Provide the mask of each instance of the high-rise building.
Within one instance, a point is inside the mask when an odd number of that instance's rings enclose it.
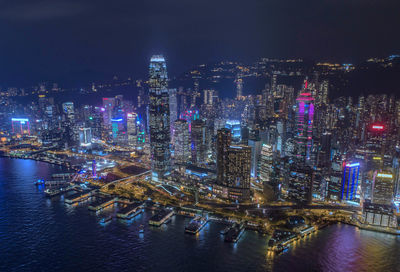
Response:
[[[229,129],[231,131],[232,137],[232,141],[235,143],[240,143],[241,141],[241,125],[239,120],[228,120],[227,122],[226,120],[225,128]]]
[[[223,128],[217,131],[217,137],[217,183],[221,185],[222,185],[224,181],[226,178],[226,174],[227,170],[225,169],[227,166],[226,164],[228,151],[231,144],[231,132],[229,129]]]
[[[152,170],[152,181],[162,181],[170,171],[170,118],[169,101],[168,82],[166,62],[163,56],[159,55],[153,55],[150,61],[149,78],[149,115],[150,147]]]
[[[391,205],[391,204],[393,200],[394,182],[393,174],[391,172],[387,171],[380,171],[375,173],[375,177],[373,182],[372,203],[377,204],[387,205]]]
[[[206,125],[204,121],[200,119],[199,119],[192,121],[191,134],[191,140],[192,158],[192,162],[195,164],[200,164],[205,163],[207,159],[208,143],[209,143],[208,138],[208,133]]]
[[[62,104],[63,113],[65,114],[67,120],[72,124],[74,123],[75,119],[75,115],[74,106],[73,102],[66,102]]]
[[[178,111],[177,94],[177,90],[175,89],[169,89],[169,101],[170,117],[170,121],[171,131],[172,133],[174,123],[178,118]]]
[[[191,157],[190,138],[188,122],[183,119],[179,119],[174,122],[175,133],[174,138],[174,158],[175,162],[181,164],[185,164],[191,161]]]
[[[260,180],[263,185],[263,192],[265,197],[267,201],[271,201],[276,200],[279,194],[279,188],[274,177],[273,149],[271,145],[263,144],[261,150],[260,173]]]
[[[92,141],[92,137],[91,128],[80,128],[79,131],[79,138],[80,146],[84,147],[88,147],[91,146]]]
[[[30,124],[29,119],[25,118],[13,118],[11,119],[12,127],[12,132],[15,133],[22,135],[26,135],[24,134],[30,135]]]
[[[307,165],[302,165],[294,164],[290,167],[289,176],[289,188],[288,195],[290,199],[296,202],[301,203],[310,203],[312,198],[313,176],[313,172],[311,168]]]
[[[127,113],[127,127],[128,141],[128,145],[132,146],[136,146],[138,140],[137,139],[138,132],[137,125],[137,114],[134,112],[130,112],[132,113]]]
[[[358,186],[359,174],[360,164],[358,163],[346,163],[343,168],[343,174],[341,192],[341,200],[350,201],[354,201],[356,198]]]
[[[312,97],[310,92],[307,92],[307,80],[305,84],[305,88],[300,94],[296,101],[297,102],[296,117],[295,140],[296,138],[296,156],[299,160],[308,164],[311,162],[313,141],[313,130],[314,108],[314,103],[313,105],[314,98]]]
[[[251,176],[255,178],[258,176],[259,172],[259,165],[261,153],[262,144],[260,139],[249,139],[248,142],[248,146],[252,147],[251,148]]]
[[[217,140],[217,184],[221,186],[219,190],[222,191],[222,196],[235,200],[245,200],[250,198],[250,183],[251,149],[250,147],[241,145],[231,145],[231,134],[230,130],[225,128],[218,131]]]

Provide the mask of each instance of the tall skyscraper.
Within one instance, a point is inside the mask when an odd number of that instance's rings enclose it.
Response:
[[[177,94],[177,90],[175,89],[169,89],[169,99],[170,117],[171,131],[172,133],[174,123],[178,118],[178,113]]]
[[[375,175],[373,183],[372,202],[372,203],[377,204],[387,205],[391,205],[391,204],[393,200],[394,182],[393,174],[391,172],[387,171],[380,171],[375,174]]]
[[[359,163],[348,163],[344,165],[343,170],[342,186],[341,193],[341,200],[351,201],[355,200],[358,186],[359,173],[360,165]]]
[[[300,94],[296,101],[297,102],[296,117],[295,139],[296,141],[296,157],[301,161],[309,164],[312,156],[313,134],[314,106],[313,102],[315,100],[311,95],[311,93],[307,91],[307,80],[305,84],[305,88]]]
[[[189,131],[189,126],[187,121],[183,119],[179,119],[174,122],[175,135],[174,136],[174,159],[176,163],[184,164],[190,162],[191,158],[190,138]]]
[[[231,144],[231,132],[228,128],[223,128],[217,131],[217,183],[221,185],[222,185],[226,177],[226,169],[224,169],[228,166],[226,165],[228,150]]]
[[[192,162],[195,164],[200,164],[205,163],[205,162],[207,158],[207,144],[209,143],[208,138],[208,133],[206,125],[204,121],[200,119],[199,119],[192,121],[191,132],[191,138],[192,158]]]
[[[164,57],[161,55],[153,55],[150,61],[149,78],[149,117],[150,147],[152,171],[152,181],[162,181],[170,171],[170,117],[169,102],[168,81],[166,63]]]
[[[137,114],[134,112],[130,112],[132,113],[127,113],[127,127],[128,141],[128,145],[132,146],[136,146],[137,142],[137,136],[138,132],[137,127]]]
[[[217,140],[217,183],[223,187],[222,189],[224,197],[236,200],[245,200],[250,198],[250,185],[251,147],[240,145],[231,145],[231,134],[230,130],[225,128],[218,131]]]

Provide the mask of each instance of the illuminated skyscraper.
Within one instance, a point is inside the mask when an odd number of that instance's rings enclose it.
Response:
[[[313,137],[312,133],[313,131],[314,109],[314,103],[313,105],[314,98],[312,98],[311,93],[307,91],[307,82],[306,80],[304,90],[300,94],[296,101],[297,102],[296,117],[295,139],[296,141],[296,157],[301,161],[308,163],[310,163],[313,141]]]
[[[75,115],[74,109],[74,105],[73,102],[66,102],[62,104],[63,112],[65,115],[68,121],[72,124],[74,123],[75,119],[74,115]]]
[[[239,120],[227,120],[226,123],[225,128],[229,129],[231,131],[232,137],[232,141],[236,143],[240,143],[241,141],[241,125]]]
[[[155,55],[151,57],[149,73],[149,116],[150,148],[152,171],[152,179],[155,181],[160,181],[166,177],[170,169],[170,117],[169,102],[168,81],[166,63],[164,57],[160,55]]]
[[[200,164],[205,163],[205,162],[207,158],[207,144],[209,143],[208,138],[208,133],[206,125],[204,121],[200,119],[199,119],[192,121],[191,134],[191,140],[192,158],[192,162],[195,164]]]
[[[13,133],[16,133],[22,135],[26,134],[30,135],[30,124],[29,119],[25,118],[13,118],[11,119],[12,123],[12,129]]]
[[[176,163],[180,163],[184,164],[190,162],[191,158],[190,139],[189,129],[188,122],[183,119],[179,119],[174,122],[175,135],[174,133],[174,158]]]
[[[92,137],[91,128],[80,128],[79,131],[79,138],[80,146],[84,147],[88,147],[91,146],[92,141]]]
[[[271,201],[276,200],[279,193],[279,185],[276,181],[273,175],[274,168],[273,161],[273,150],[272,146],[267,144],[263,144],[261,150],[260,173],[260,180],[263,185],[263,192],[265,196],[267,201]]]
[[[177,120],[178,116],[178,112],[177,95],[177,90],[175,89],[169,89],[169,102],[170,114],[170,118],[171,130],[173,127],[173,125],[176,120]]]
[[[358,186],[359,174],[360,164],[358,163],[348,163],[344,165],[343,170],[342,186],[341,193],[341,200],[351,201],[355,200]]]
[[[137,136],[138,132],[137,125],[137,114],[134,112],[127,114],[127,128],[128,140],[128,144],[132,146],[136,146],[137,142]]]
[[[376,173],[375,174],[373,184],[372,199],[372,203],[377,204],[389,205],[391,204],[393,200],[394,184],[393,174],[391,172],[387,171],[380,171]]]

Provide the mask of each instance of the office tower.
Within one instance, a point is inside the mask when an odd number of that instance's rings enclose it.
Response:
[[[95,178],[97,177],[97,171],[96,160],[93,160],[92,163],[92,177]]]
[[[295,130],[296,150],[296,156],[298,160],[303,162],[309,164],[311,163],[313,140],[313,130],[314,108],[314,103],[313,105],[314,98],[311,97],[311,93],[307,92],[307,80],[305,84],[305,89],[301,92],[296,100],[297,104],[296,115],[296,126]]]
[[[231,131],[232,137],[232,141],[235,143],[240,143],[241,141],[241,125],[239,120],[228,120],[227,122],[226,120],[225,128],[229,129]]]
[[[171,130],[173,130],[173,126],[174,122],[178,119],[178,113],[177,94],[177,90],[175,89],[169,89],[169,100],[170,118]]]
[[[226,178],[227,167],[227,163],[226,165],[228,151],[231,144],[231,132],[229,129],[223,128],[217,131],[217,183],[221,185],[223,184]]]
[[[152,169],[152,181],[162,181],[170,171],[170,119],[169,102],[168,83],[166,63],[164,57],[160,55],[153,55],[150,62],[149,77],[149,115],[150,149]]]
[[[279,185],[276,181],[274,174],[273,150],[271,145],[263,144],[261,149],[260,168],[260,180],[263,186],[263,191],[266,201],[273,201],[277,199],[279,194]]]
[[[63,113],[64,113],[66,117],[66,121],[70,123],[70,124],[74,124],[75,122],[75,115],[74,106],[73,102],[66,102],[62,104]]]
[[[225,169],[226,171],[225,175],[224,185],[228,187],[228,197],[231,199],[245,200],[250,198],[250,180],[251,152],[251,148],[247,146],[237,145],[231,145],[228,150],[226,165]]]
[[[206,162],[207,158],[208,144],[209,142],[208,137],[208,133],[206,125],[204,121],[200,119],[199,119],[192,121],[191,132],[191,138],[192,158],[192,162],[195,164],[201,164]]]
[[[339,202],[341,199],[342,177],[343,177],[342,166],[343,165],[341,157],[339,155],[335,155],[332,160],[331,169],[328,182],[326,196],[326,200],[328,201]]]
[[[174,157],[175,163],[181,164],[185,164],[191,161],[191,148],[189,129],[188,122],[183,119],[179,119],[174,122],[175,135],[174,133]]]
[[[322,97],[321,102],[326,105],[328,104],[329,87],[329,81],[327,80],[323,80],[321,84],[321,90],[320,88],[321,97],[321,99]]]
[[[103,113],[103,123],[106,129],[111,127],[111,120],[113,116],[113,111],[116,104],[115,98],[103,98],[102,100],[103,104],[103,108],[101,109]]]
[[[30,124],[29,119],[25,118],[12,118],[11,120],[12,128],[12,132],[17,134],[24,135],[30,135]]]
[[[188,122],[189,126],[189,132],[191,132],[191,126],[192,122],[198,119],[199,119],[199,111],[194,109],[190,110],[187,110],[181,113],[180,115],[180,119],[184,119]]]
[[[212,89],[207,89],[209,90],[203,90],[203,92],[204,104],[209,105],[213,105],[215,101],[216,93],[216,91]]]
[[[262,147],[261,139],[255,138],[248,140],[248,146],[252,147],[251,148],[251,176],[255,178],[258,176],[259,172],[259,165]]]
[[[217,184],[222,185],[223,196],[235,200],[247,200],[250,196],[250,176],[251,154],[251,148],[247,146],[235,145],[231,145],[231,134],[230,130],[225,128],[218,131],[217,140]]]
[[[121,143],[124,142],[124,125],[123,118],[117,117],[111,119],[112,135],[112,139],[113,141]]]
[[[128,141],[128,145],[132,146],[136,146],[138,140],[137,137],[138,133],[137,124],[137,114],[134,112],[130,112],[132,113],[127,113],[127,127]]]
[[[243,80],[238,74],[235,81],[236,85],[236,98],[239,99],[243,96]]]
[[[341,200],[350,201],[354,201],[356,198],[358,185],[359,175],[360,164],[358,163],[346,163],[343,168],[343,174],[341,192]]]
[[[379,171],[375,173],[373,184],[372,199],[372,203],[376,204],[387,205],[391,205],[393,200],[394,182],[393,174],[389,171]]]
[[[306,204],[311,202],[313,183],[313,173],[312,169],[307,165],[297,164],[293,164],[290,166],[289,177],[289,188],[288,193],[289,199],[299,203]]]
[[[83,147],[87,147],[91,146],[92,141],[92,137],[91,128],[80,128],[79,131],[79,138],[80,146]]]

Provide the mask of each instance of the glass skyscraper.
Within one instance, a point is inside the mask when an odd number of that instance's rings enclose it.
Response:
[[[170,114],[169,103],[168,80],[165,58],[161,55],[155,55],[151,57],[149,73],[149,121],[150,143],[152,174],[152,181],[161,181],[169,174],[170,168]]]

